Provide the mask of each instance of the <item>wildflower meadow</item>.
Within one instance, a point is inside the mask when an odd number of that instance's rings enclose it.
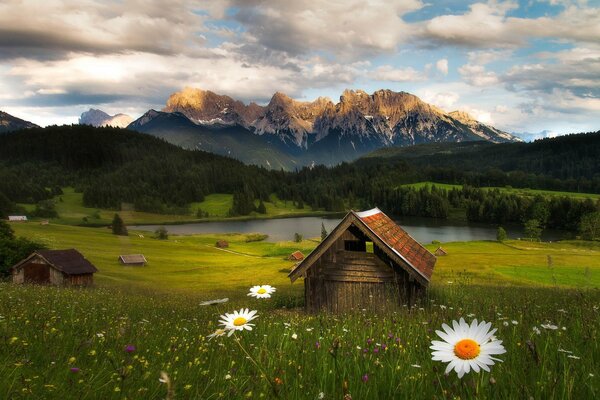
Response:
[[[232,298],[207,299],[200,295],[142,293],[113,289],[64,289],[0,284],[0,399],[214,399],[261,398],[306,399],[478,398],[587,399],[598,398],[600,293],[596,290],[518,287],[488,287],[456,285],[434,287],[417,304],[400,306],[396,312],[381,314],[359,310],[348,315],[305,314],[301,307],[301,297],[282,288],[248,288],[248,292],[271,297],[246,296],[240,289],[227,294]],[[453,338],[462,349],[442,355]],[[477,367],[466,368],[454,361],[458,356],[467,363],[479,360]],[[463,334],[482,343],[464,342]]]

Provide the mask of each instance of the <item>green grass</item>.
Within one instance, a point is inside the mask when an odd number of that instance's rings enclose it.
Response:
[[[485,190],[498,189],[505,192],[523,196],[530,196],[532,197],[537,195],[548,196],[564,196],[582,199],[590,198],[593,199],[600,199],[600,194],[556,191],[521,188],[499,187],[481,187]],[[423,182],[400,185],[406,187],[411,187],[419,189],[425,187],[430,187],[434,185],[438,188],[449,190],[456,189],[461,189],[463,185],[436,183],[434,182],[427,181]]]
[[[51,248],[77,248],[100,269],[96,279],[100,285],[115,285],[156,289],[211,292],[220,290],[226,281],[229,288],[238,289],[255,283],[257,275],[264,282],[269,282],[296,293],[302,289],[297,285],[291,286],[285,273],[294,263],[283,259],[296,249],[308,254],[318,243],[307,239],[301,243],[287,242],[246,242],[247,235],[221,234],[171,236],[165,241],[154,239],[151,234],[131,231],[128,237],[115,236],[106,228],[87,228],[54,224],[44,225],[33,223],[16,223],[11,225],[17,234],[46,244]],[[567,241],[550,243],[541,243],[521,241],[509,241],[502,243],[491,241],[457,242],[441,244],[449,255],[438,258],[432,282],[437,285],[446,285],[448,281],[455,282],[466,279],[473,284],[492,286],[499,285],[531,285],[587,288],[592,287],[600,288],[600,242]],[[143,268],[122,267],[117,260],[119,254],[144,253],[149,262],[148,266]],[[230,245],[226,252],[213,246],[218,239],[226,239]],[[430,251],[434,251],[437,245],[426,245]],[[548,256],[553,260],[549,268]]]
[[[63,194],[55,197],[56,208],[59,218],[51,219],[51,221],[58,224],[98,226],[110,224],[115,213],[119,213],[127,225],[132,225],[195,222],[228,219],[273,218],[289,216],[312,215],[324,215],[331,214],[320,210],[313,210],[310,206],[306,206],[301,209],[296,208],[292,202],[280,200],[275,194],[270,196],[270,201],[265,203],[267,213],[263,215],[254,212],[247,216],[229,218],[228,212],[232,205],[233,199],[232,194],[208,194],[203,201],[189,204],[189,213],[182,215],[149,213],[134,211],[132,204],[123,204],[121,211],[92,208],[83,206],[83,193],[78,193],[72,188],[63,188]],[[209,218],[197,218],[198,208],[209,213]],[[28,212],[33,212],[35,204],[24,204],[20,204]]]
[[[208,341],[206,336],[217,327],[219,314],[244,307],[260,311],[253,330],[236,335],[243,346],[275,385],[277,397],[283,399],[316,399],[322,392],[326,398],[342,399],[344,391],[356,399],[424,398],[433,399],[483,398],[588,399],[597,398],[600,350],[598,308],[600,297],[597,291],[578,292],[554,289],[477,287],[464,285],[432,291],[431,296],[413,308],[403,307],[393,314],[383,315],[360,313],[336,317],[324,315],[310,316],[299,310],[281,309],[283,298],[278,292],[270,300],[236,300],[220,306],[200,307],[198,302],[200,295],[171,295],[143,294],[105,289],[83,290],[28,287],[0,284],[0,398],[85,399],[161,399],[276,398],[274,392],[256,367],[240,350],[233,336]],[[472,373],[459,380],[454,372],[444,376],[445,364],[431,360],[429,345],[441,325],[462,316],[470,321],[473,316],[491,322],[507,350],[490,372]],[[161,372],[166,372],[171,382],[171,397],[166,383],[160,383]],[[541,324],[556,324],[558,330],[545,330]],[[127,345],[136,346],[133,353],[124,351]],[[225,291],[222,295],[246,294]]]
[[[438,258],[433,277],[433,282],[441,285],[466,279],[470,283],[493,286],[509,284],[588,288],[600,288],[600,242],[566,241],[550,243],[519,241],[507,241],[503,243],[492,241],[457,242],[441,244],[448,254]],[[426,245],[431,252],[438,246]]]
[[[17,234],[42,241],[53,248],[76,247],[98,267],[95,289],[73,289],[0,284],[0,398],[87,399],[161,398],[206,399],[276,398],[275,393],[250,359],[243,354],[232,336],[208,341],[207,335],[217,329],[219,315],[245,306],[260,311],[254,329],[239,334],[240,342],[275,385],[278,398],[289,399],[342,398],[345,390],[355,399],[425,398],[436,399],[481,398],[590,399],[598,396],[600,346],[599,289],[600,243],[578,241],[549,243],[518,242],[473,242],[441,244],[449,255],[438,258],[429,294],[413,307],[401,306],[396,312],[383,315],[359,312],[340,316],[307,315],[297,306],[303,302],[303,283],[290,284],[286,274],[293,263],[283,258],[295,249],[308,253],[316,242],[291,243],[246,242],[246,234],[173,236],[164,242],[132,232],[128,237],[113,236],[108,229],[27,223],[12,225]],[[445,364],[431,361],[429,346],[442,324],[461,317],[491,321],[507,350],[491,373],[471,374],[459,381],[454,372],[444,376]],[[269,301],[246,297],[248,286],[269,282],[278,289]],[[123,267],[116,261],[119,253],[144,253],[150,263],[145,267]],[[230,303],[202,308],[199,301],[229,296]],[[216,239],[227,239],[231,246],[223,251],[213,247]],[[171,378],[171,396],[166,384],[158,381],[162,370]],[[541,324],[555,324],[558,330],[545,330]],[[125,353],[126,345],[135,345],[134,353]],[[582,282],[583,266],[588,267]]]

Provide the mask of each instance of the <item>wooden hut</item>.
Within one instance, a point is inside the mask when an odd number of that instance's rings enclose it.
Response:
[[[128,255],[121,255],[119,256],[119,260],[123,265],[132,266],[144,266],[147,262],[144,255],[142,254],[132,254]]]
[[[223,240],[218,240],[216,243],[216,247],[221,248],[227,248],[229,247],[229,243],[227,241]]]
[[[446,256],[447,254],[447,253],[441,246],[437,248],[434,253],[436,257],[437,256]]]
[[[303,253],[299,251],[295,251],[288,256],[288,260],[293,261],[300,261],[304,259],[305,257]]]
[[[348,213],[336,228],[301,262],[288,275],[293,282],[300,277],[304,277],[305,291],[305,304],[308,311],[315,312],[322,310],[335,313],[364,309],[379,311],[394,308],[401,304],[411,303],[418,292],[427,287],[437,258],[433,255],[379,209],[375,208],[369,211]]]
[[[50,284],[62,286],[68,286],[72,285],[81,286],[88,286],[93,284],[93,274],[97,271],[96,267],[87,260],[81,253],[74,249],[69,249],[65,250],[38,250],[11,268],[13,283],[27,283]]]

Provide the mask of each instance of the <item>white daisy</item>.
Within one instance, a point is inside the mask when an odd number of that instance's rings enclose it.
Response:
[[[447,374],[454,368],[459,378],[473,370],[478,373],[482,369],[489,372],[489,366],[494,365],[494,361],[503,361],[491,356],[505,353],[506,351],[501,341],[490,340],[497,329],[490,330],[491,324],[484,321],[478,324],[476,318],[469,326],[462,317],[459,322],[452,321],[453,328],[445,324],[441,325],[444,331],[436,331],[437,335],[445,341],[432,341],[432,360],[439,361],[448,363],[445,373]]]
[[[232,313],[227,313],[221,316],[219,322],[228,332],[228,336],[230,336],[237,330],[241,331],[246,330],[251,330],[254,325],[249,323],[252,320],[258,317],[256,310],[240,309],[239,311],[235,311]]]
[[[224,329],[218,328],[211,334],[207,336],[209,339],[209,341],[216,337],[220,337],[225,335],[228,332]]]
[[[251,296],[257,298],[270,298],[272,293],[276,292],[276,288],[269,285],[261,285],[259,286],[254,286],[250,288],[250,293],[248,293],[248,296]]]

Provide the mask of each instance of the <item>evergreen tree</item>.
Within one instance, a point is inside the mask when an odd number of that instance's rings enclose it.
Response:
[[[12,229],[8,223],[0,219],[0,277],[9,275],[10,268],[18,262],[28,256],[36,250],[46,248],[42,244],[19,237],[15,237]]]
[[[155,232],[155,237],[160,240],[167,240],[168,238],[168,233],[167,229],[163,226],[160,226]]]
[[[323,240],[327,237],[328,233],[325,227],[323,222],[322,221],[321,232],[321,240]]]
[[[119,215],[120,214],[115,214],[112,223],[112,233],[116,235],[120,235],[127,236],[128,232],[124,222]]]
[[[542,231],[542,229],[540,225],[540,221],[539,221],[535,219],[529,219],[531,220],[527,220],[524,224],[524,234],[526,238],[539,241],[541,237]]]
[[[294,242],[300,243],[301,241],[302,243],[303,238],[304,237],[300,234],[296,232],[294,235]]]
[[[267,211],[262,199],[261,199],[257,208],[257,212],[261,214],[266,214],[267,212]]]
[[[497,230],[497,234],[496,237],[497,241],[502,242],[506,240],[507,238],[507,234],[504,228],[500,226]]]
[[[0,219],[4,219],[7,218],[10,213],[14,211],[15,207],[14,203],[10,201],[10,199],[1,192],[0,193]]]
[[[583,238],[587,240],[593,240],[600,237],[600,211],[596,211],[598,212],[589,213],[582,216],[579,226],[579,230]]]

